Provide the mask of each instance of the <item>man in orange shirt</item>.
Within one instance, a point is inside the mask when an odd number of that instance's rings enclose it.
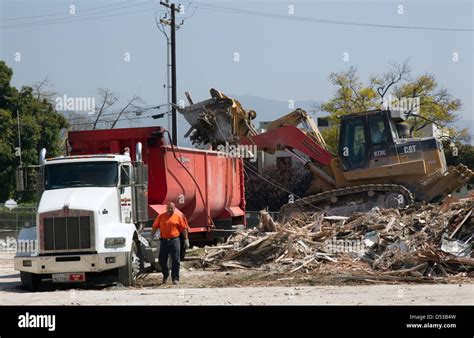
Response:
[[[153,223],[151,234],[152,238],[157,230],[160,229],[160,243],[159,262],[162,269],[163,277],[163,283],[167,282],[169,275],[168,258],[171,254],[172,262],[171,273],[173,285],[177,285],[179,281],[180,257],[180,241],[179,239],[180,233],[183,233],[185,241],[184,242],[184,249],[189,249],[188,224],[185,216],[180,213],[176,212],[175,204],[172,202],[167,203],[167,212],[159,215]]]

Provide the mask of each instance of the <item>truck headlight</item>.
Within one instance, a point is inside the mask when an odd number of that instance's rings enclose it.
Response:
[[[123,237],[119,237],[115,238],[105,238],[105,242],[104,244],[105,248],[109,248],[114,247],[114,248],[118,247],[122,247],[125,246],[126,242],[126,239]]]

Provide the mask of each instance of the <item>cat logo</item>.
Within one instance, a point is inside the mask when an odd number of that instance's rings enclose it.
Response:
[[[405,146],[404,149],[404,153],[412,153],[416,152],[416,145],[408,145],[410,146]]]

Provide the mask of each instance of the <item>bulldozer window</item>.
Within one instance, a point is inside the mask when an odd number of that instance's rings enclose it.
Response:
[[[369,122],[371,139],[373,145],[377,145],[387,141],[387,134],[384,122],[384,120],[383,116],[373,116],[369,118]]]
[[[351,167],[358,167],[362,165],[366,162],[366,138],[364,126],[364,119],[359,118],[348,121],[346,126],[344,136],[344,146],[348,148],[349,152],[348,157]]]

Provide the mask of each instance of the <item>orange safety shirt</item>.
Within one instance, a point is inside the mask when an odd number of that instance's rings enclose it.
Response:
[[[179,236],[179,235],[184,229],[188,228],[188,224],[186,218],[182,215],[175,212],[170,216],[167,212],[159,215],[155,220],[152,227],[154,229],[160,229],[160,237],[166,239],[174,238]]]

